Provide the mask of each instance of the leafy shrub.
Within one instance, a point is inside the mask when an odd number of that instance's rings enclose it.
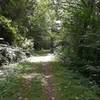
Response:
[[[9,43],[9,44],[13,44],[16,40],[17,31],[17,27],[15,27],[11,20],[9,20],[3,16],[0,16],[0,37],[3,38],[5,38],[3,39]]]
[[[28,51],[33,50],[33,40],[32,39],[28,39],[26,38],[23,42],[21,46],[23,49],[28,50]]]
[[[64,25],[65,31],[64,36],[64,40],[68,42],[69,44],[69,46],[68,47],[64,47],[64,50],[62,52],[62,57],[64,61],[64,63],[67,63],[68,58],[70,58],[70,62],[69,64],[74,67],[71,67],[85,74],[89,74],[91,77],[91,69],[92,68],[88,69],[88,66],[93,66],[96,70],[96,68],[98,65],[100,70],[100,13],[97,6],[96,7],[96,2],[89,2],[89,0],[85,1],[86,0],[82,0],[79,2],[75,2],[70,6],[69,4],[69,12],[66,13],[69,14],[65,19]],[[77,5],[77,8],[76,6],[74,5]],[[76,7],[76,9],[74,8]],[[94,73],[95,71],[94,69]],[[98,74],[97,72],[96,74]]]

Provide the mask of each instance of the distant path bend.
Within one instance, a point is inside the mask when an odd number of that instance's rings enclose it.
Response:
[[[45,56],[32,56],[26,60],[29,62],[34,62],[38,63],[43,62],[50,62],[57,61],[56,56],[53,54],[48,54]]]

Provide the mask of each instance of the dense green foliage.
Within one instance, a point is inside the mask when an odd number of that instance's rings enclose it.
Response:
[[[0,25],[1,23],[0,28],[0,37],[2,38],[11,45],[18,45],[21,40],[23,39],[21,35],[19,25],[21,28],[22,24],[21,25],[22,21],[21,20],[23,19],[25,11],[25,0],[21,0],[20,2],[16,0],[15,1],[11,0],[2,0],[4,1],[0,1],[0,23],[1,21]],[[20,24],[19,22],[20,20]]]
[[[49,27],[48,23],[48,19],[47,21],[49,15],[48,14],[48,10],[50,6],[47,6],[51,3],[47,1],[49,0],[42,0],[42,2],[40,2],[37,0],[19,0],[21,1],[15,0],[16,1],[10,0],[3,0],[5,1],[0,1],[0,14],[2,18],[1,19],[2,21],[0,29],[0,34],[3,34],[0,37],[4,38],[5,40],[6,41],[10,43],[8,44],[13,44],[15,45],[22,46],[22,43],[25,42],[25,38],[26,38],[30,39],[34,41],[34,48],[38,50],[39,48],[39,50],[43,48],[44,48],[48,49],[49,41],[48,43],[49,39],[48,28]],[[2,26],[6,26],[7,28],[8,29],[4,28],[2,31]],[[8,30],[11,30],[11,32],[8,32]],[[5,33],[5,37],[4,35]],[[14,42],[15,40],[16,42]],[[17,41],[16,40],[17,38]]]
[[[78,70],[86,75],[91,75],[96,73],[97,75],[98,73],[97,77],[99,77],[100,67],[100,10],[98,6],[96,6],[100,3],[96,0],[78,0],[75,3],[74,0],[73,1],[73,2],[69,3],[69,7],[67,12],[66,15],[64,22],[64,31],[65,29],[64,35],[64,39],[67,43],[68,44],[63,47],[63,56],[62,58],[64,62],[64,64],[70,64],[74,69]]]
[[[4,16],[13,20],[18,20],[16,19],[20,20],[18,19],[23,18],[21,17],[25,15],[25,6],[26,8],[25,4],[26,0],[19,0],[21,1],[16,0],[12,1],[14,0],[1,0],[0,3],[0,14],[2,14]]]
[[[100,97],[99,96],[100,88],[96,85],[92,86],[91,82],[87,79],[89,78],[86,78],[79,73],[77,72],[72,71],[74,70],[70,70],[67,68],[62,66],[61,64],[57,63],[51,63],[53,75],[54,76],[53,80],[56,88],[57,90],[58,98],[56,99],[61,100],[63,99],[64,100],[68,99],[66,100],[99,100]]]
[[[15,41],[16,41],[17,27],[14,27],[14,26],[11,20],[9,20],[6,18],[2,16],[0,16],[0,35],[1,39],[2,37],[7,41],[8,41],[9,44],[13,44],[14,42]]]

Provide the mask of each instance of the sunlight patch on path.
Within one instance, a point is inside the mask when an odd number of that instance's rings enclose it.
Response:
[[[33,80],[32,79],[37,77],[40,79],[41,79],[41,74],[37,73],[29,73],[31,74],[26,74],[22,75],[22,78],[29,80]]]
[[[48,62],[57,61],[56,58],[57,57],[53,54],[49,54],[46,56],[33,56],[27,59],[28,62]]]

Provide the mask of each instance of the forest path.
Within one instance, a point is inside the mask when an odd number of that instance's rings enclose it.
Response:
[[[53,62],[57,62],[56,56],[53,54],[44,54],[46,55],[38,56],[31,56],[30,58],[26,59],[22,62],[18,64],[14,64],[7,66],[6,65],[2,71],[6,71],[1,76],[0,78],[5,79],[4,83],[8,85],[1,85],[0,88],[2,88],[2,90],[0,90],[0,94],[3,90],[5,92],[4,97],[1,95],[0,96],[0,100],[29,100],[33,100],[34,97],[34,100],[57,100],[55,99],[56,97],[55,88],[53,80],[52,66],[51,63]],[[8,80],[12,80],[9,84]],[[7,91],[5,91],[5,88],[7,88]],[[6,75],[7,77],[7,82],[6,79]],[[0,74],[2,74],[1,71]],[[9,74],[9,79],[8,77]],[[13,95],[12,93],[13,91]],[[2,98],[4,99],[1,99]]]
[[[42,71],[43,77],[42,82],[43,90],[43,94],[45,98],[43,99],[48,100],[56,100],[56,96],[55,89],[53,82],[53,81],[52,77],[53,79],[52,68],[49,63],[52,62],[53,62],[57,61],[55,55],[53,54],[48,54],[45,56],[33,56],[28,59],[28,62],[37,63],[41,63],[42,67]]]

